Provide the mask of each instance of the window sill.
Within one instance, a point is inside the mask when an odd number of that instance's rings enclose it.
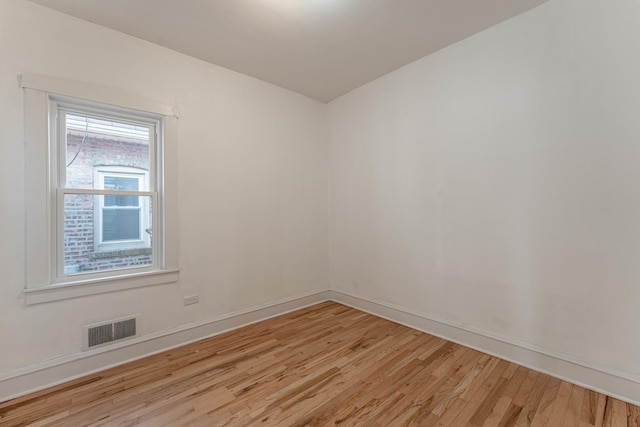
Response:
[[[74,298],[79,297],[104,293],[151,286],[177,283],[179,279],[179,270],[164,270],[151,272],[128,274],[120,276],[71,282],[67,283],[51,285],[35,288],[29,288],[24,290],[25,300],[25,305],[31,305]]]
[[[148,256],[152,255],[152,249],[149,247],[139,248],[123,249],[117,250],[111,249],[107,250],[107,249],[94,252],[89,255],[92,259],[101,259],[117,257],[142,256]]]

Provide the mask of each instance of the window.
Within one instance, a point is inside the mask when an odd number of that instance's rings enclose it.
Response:
[[[121,249],[144,248],[151,248],[150,238],[152,234],[150,219],[151,211],[146,198],[129,195],[109,195],[103,197],[99,197],[96,206],[94,230],[95,251],[105,252]],[[95,181],[99,189],[132,191],[136,192],[148,189],[148,171],[124,167],[103,166],[95,168]]]
[[[154,220],[158,215],[160,182],[162,166],[157,160],[162,122],[161,118],[98,104],[50,96],[52,132],[51,149],[57,159],[51,170],[51,178],[58,196],[54,214],[57,229],[56,242],[57,261],[56,281],[68,276],[127,269],[152,269],[159,265],[155,243],[163,237],[157,232],[155,240],[151,238]]]
[[[175,142],[175,112],[169,107],[129,94],[90,85],[31,75],[22,75],[22,85],[25,90],[25,139],[26,147],[27,257],[30,267],[25,290],[26,302],[30,304],[137,287],[177,282],[177,230]]]

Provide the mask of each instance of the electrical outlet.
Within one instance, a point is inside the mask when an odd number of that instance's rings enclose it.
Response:
[[[195,304],[199,302],[199,296],[198,294],[194,294],[196,295],[185,296],[183,300],[185,306]]]

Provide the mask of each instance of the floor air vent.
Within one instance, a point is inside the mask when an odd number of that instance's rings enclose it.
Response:
[[[96,324],[85,326],[85,338],[84,349],[86,350],[109,344],[124,339],[134,337],[138,335],[138,315],[130,318],[119,319],[105,323]]]

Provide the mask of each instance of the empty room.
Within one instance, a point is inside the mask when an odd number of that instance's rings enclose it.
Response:
[[[0,426],[554,426],[640,426],[640,0],[0,0]]]

